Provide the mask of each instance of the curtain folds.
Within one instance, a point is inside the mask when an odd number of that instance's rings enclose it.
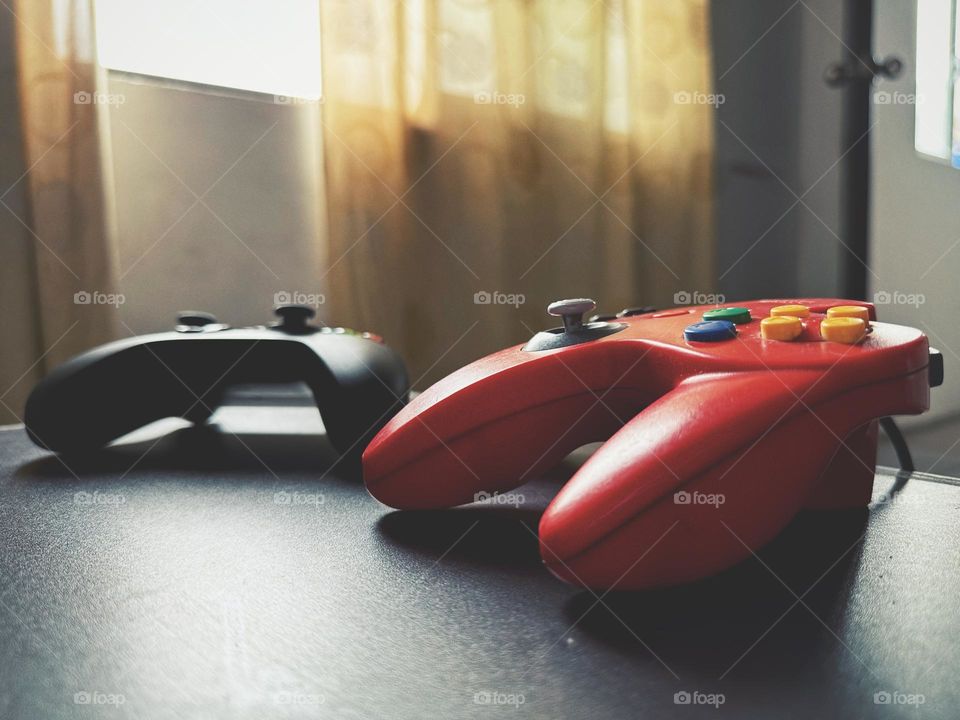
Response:
[[[428,382],[485,353],[524,339],[545,325],[544,304],[559,297],[595,296],[606,310],[641,304],[672,304],[676,292],[709,292],[713,285],[713,116],[707,1],[470,0],[321,0],[323,95],[322,117],[329,238],[327,281],[337,321],[376,329],[407,356],[413,377]]]
[[[35,380],[72,354],[115,337],[116,309],[97,300],[115,292],[117,257],[110,193],[111,188],[105,138],[107,114],[102,73],[96,66],[92,0],[22,0],[13,4],[18,99],[21,113],[17,130],[21,138],[18,171],[2,188],[5,235],[4,262],[0,267],[0,291],[6,313],[10,325],[0,363],[0,420],[17,423],[25,397]]]

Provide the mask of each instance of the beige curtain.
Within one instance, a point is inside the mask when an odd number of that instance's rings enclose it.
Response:
[[[543,312],[548,300],[577,296],[596,297],[605,311],[638,304],[672,304],[676,291],[709,291],[714,283],[712,229],[712,117],[707,0],[321,0],[323,91],[322,121],[329,237],[326,280],[337,321],[377,329],[408,358],[413,376],[426,383],[477,357],[526,338],[551,322]]]
[[[41,375],[74,353],[111,338],[115,331],[115,306],[99,301],[115,292],[117,254],[108,192],[111,188],[103,138],[107,114],[102,78],[96,64],[91,0],[21,0],[10,5],[15,46],[3,48],[17,68],[16,78],[21,118],[5,118],[4,123],[22,138],[15,158],[7,158],[2,200],[3,261],[0,265],[0,294],[4,315],[4,351],[0,357],[0,422],[18,422],[26,394]]]

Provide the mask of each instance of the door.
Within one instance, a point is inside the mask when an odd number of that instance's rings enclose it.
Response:
[[[944,356],[946,382],[931,393],[932,413],[912,422],[924,422],[945,416],[960,403],[960,233],[960,170],[951,165],[952,111],[956,21],[956,3],[949,0],[876,0],[874,15],[874,56],[896,55],[904,60],[904,70],[896,80],[878,79],[874,92],[871,143],[871,180],[870,241],[868,261],[870,290],[882,319],[923,329]]]

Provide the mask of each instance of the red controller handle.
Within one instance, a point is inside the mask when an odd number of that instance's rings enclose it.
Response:
[[[821,373],[797,371],[700,378],[685,383],[631,420],[596,452],[558,494],[540,522],[541,554],[550,570],[567,581],[597,588],[636,589],[688,581],[713,573],[739,562],[771,540],[805,504],[829,504],[826,489],[857,507],[869,502],[871,484],[861,483],[866,471],[872,484],[874,459],[859,472],[826,478],[839,452],[855,453],[875,418],[892,414],[918,414],[928,406],[927,371],[923,369],[903,378],[830,395]],[[729,400],[749,394],[749,404]],[[624,557],[633,559],[625,570]]]

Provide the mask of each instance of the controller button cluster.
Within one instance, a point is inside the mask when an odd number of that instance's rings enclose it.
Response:
[[[736,327],[733,322],[726,320],[709,320],[692,324],[686,327],[684,331],[684,337],[687,341],[702,342],[714,342],[723,341],[735,338],[737,334]]]
[[[750,312],[748,308],[740,307],[725,307],[707,311],[703,313],[703,319],[708,321],[713,320],[725,320],[737,324],[744,324],[750,322],[751,318]]]
[[[801,320],[797,317],[785,315],[762,318],[760,325],[761,337],[766,340],[791,341],[799,337],[803,331],[803,325]]]

